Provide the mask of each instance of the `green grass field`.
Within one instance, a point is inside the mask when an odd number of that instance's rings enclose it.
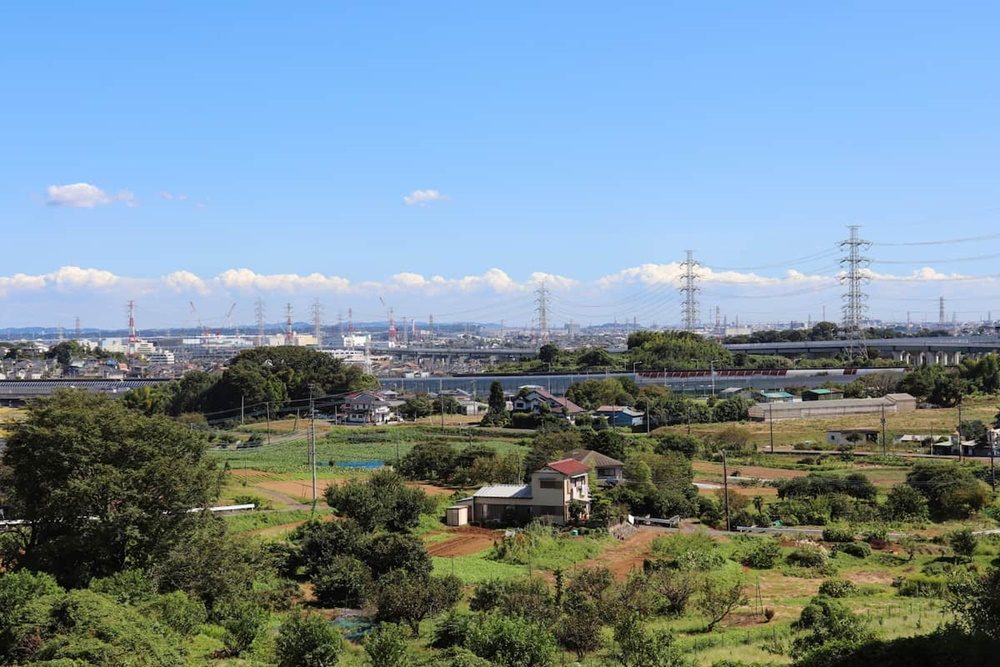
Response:
[[[326,434],[318,437],[316,446],[318,466],[323,470],[325,477],[349,476],[351,471],[336,466],[336,462],[371,460],[380,460],[391,464],[408,453],[417,442],[443,439],[452,443],[457,450],[469,445],[470,437],[448,433],[438,434],[432,429],[407,427],[372,429],[363,428],[337,427]],[[308,446],[307,433],[295,432],[296,438],[254,448],[212,450],[210,454],[227,463],[234,469],[249,469],[266,472],[284,474],[308,471]],[[490,446],[502,455],[510,451],[527,452],[526,448],[513,439],[503,439],[492,436],[472,437],[473,444]],[[282,437],[287,438],[289,434],[285,433]]]

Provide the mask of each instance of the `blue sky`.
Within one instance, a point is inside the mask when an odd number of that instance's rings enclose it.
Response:
[[[33,324],[116,326],[126,299],[135,298],[147,325],[185,324],[190,299],[212,314],[237,303],[236,319],[251,320],[253,298],[266,298],[275,320],[287,300],[301,313],[318,297],[332,320],[338,311],[379,316],[381,295],[401,315],[530,321],[532,286],[545,275],[555,294],[556,319],[677,322],[676,264],[691,247],[705,266],[704,318],[715,305],[743,320],[829,315],[839,310],[835,255],[796,264],[792,260],[832,250],[848,224],[861,224],[866,239],[893,242],[973,237],[997,232],[1000,161],[1000,45],[995,38],[1000,8],[989,3],[479,3],[51,2],[7,6],[0,27],[1,108],[0,214],[5,250],[0,268],[0,327]],[[1000,252],[1000,239],[938,246],[873,247],[876,274],[910,281],[873,280],[872,315],[905,319],[906,309],[936,319],[938,294],[962,317],[1000,308],[993,279],[995,261],[934,262]],[[723,267],[760,269],[719,274]]]

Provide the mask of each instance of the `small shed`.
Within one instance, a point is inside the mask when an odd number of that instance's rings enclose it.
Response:
[[[784,391],[759,391],[754,394],[755,400],[759,403],[789,403],[794,401],[794,397],[791,393]]]
[[[814,388],[802,392],[802,401],[812,401],[833,400],[843,398],[843,393],[840,389],[822,388]]]
[[[450,506],[446,509],[446,525],[451,526],[463,526],[469,524],[469,512],[470,506],[461,504]]]

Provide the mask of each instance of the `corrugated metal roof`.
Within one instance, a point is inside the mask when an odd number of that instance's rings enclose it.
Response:
[[[532,498],[531,485],[520,485],[500,484],[483,487],[474,493],[474,497],[479,498],[513,498],[528,499]]]

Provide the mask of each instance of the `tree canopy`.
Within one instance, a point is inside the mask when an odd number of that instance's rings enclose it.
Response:
[[[13,472],[9,498],[18,517],[26,520],[20,554],[12,557],[19,566],[52,573],[64,584],[78,584],[96,576],[105,576],[128,567],[144,567],[190,535],[200,521],[201,515],[187,510],[210,505],[220,493],[223,472],[205,456],[206,437],[165,417],[145,417],[110,398],[81,391],[62,391],[31,406],[26,419],[15,425],[2,460]]]

